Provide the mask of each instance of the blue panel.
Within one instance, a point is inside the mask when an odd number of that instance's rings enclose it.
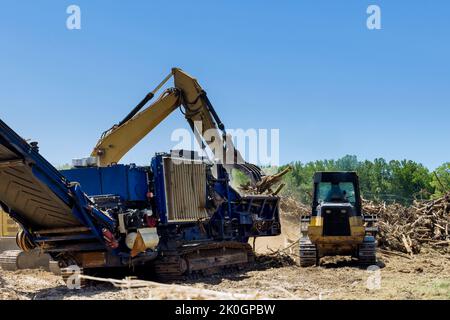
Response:
[[[240,217],[240,224],[246,224],[251,225],[253,224],[253,220],[251,216],[248,214],[241,214],[239,215]]]
[[[147,200],[147,194],[148,190],[147,177],[146,172],[141,168],[131,168],[128,172],[128,185],[129,197],[130,201]]]
[[[95,195],[99,195],[103,194],[101,185],[101,181],[100,170],[97,168],[75,168],[77,169],[63,170],[61,172],[69,181],[74,182],[78,182],[82,186],[83,190],[86,194],[90,196]]]
[[[163,161],[162,155],[156,155],[152,160],[151,165],[153,174],[155,191],[155,198],[158,212],[160,219],[162,223],[167,223],[168,220],[167,217],[166,199],[165,195],[164,174],[163,165],[162,161]]]
[[[147,178],[146,171],[142,168],[125,165],[113,165],[115,166],[100,168],[79,168],[60,171],[69,180],[79,182],[82,187],[84,192],[90,196],[99,195],[115,195],[120,196],[123,201],[146,201],[147,197]]]
[[[115,165],[111,167],[101,168],[102,192],[105,195],[109,194],[116,195],[120,196],[122,200],[128,200],[129,198],[128,190],[127,169],[124,165]]]

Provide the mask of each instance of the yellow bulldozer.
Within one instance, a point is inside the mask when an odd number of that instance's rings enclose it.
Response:
[[[319,264],[320,258],[325,256],[348,255],[358,259],[361,266],[376,265],[376,237],[377,229],[375,215],[363,215],[359,185],[359,180],[356,172],[315,172],[314,179],[312,214],[301,218],[300,257],[300,267],[307,267]]]

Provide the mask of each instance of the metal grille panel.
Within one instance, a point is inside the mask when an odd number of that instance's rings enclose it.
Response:
[[[199,161],[192,161],[169,158],[164,158],[164,166],[166,197],[166,202],[169,222],[180,221],[196,221],[200,219],[208,218],[208,214],[206,210],[206,165]]]
[[[340,208],[322,208],[322,213],[324,220],[323,236],[351,236],[351,231],[349,221],[349,213],[342,213]],[[326,211],[330,211],[330,213],[326,213]]]

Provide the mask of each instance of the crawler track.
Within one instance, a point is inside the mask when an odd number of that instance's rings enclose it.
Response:
[[[316,246],[307,238],[305,239],[301,239],[299,244],[300,264],[301,267],[308,267],[315,266],[318,261],[317,250]]]
[[[221,243],[203,244],[183,247],[179,250],[169,250],[161,252],[161,256],[154,262],[154,268],[157,278],[161,281],[174,281],[190,279],[213,274],[226,273],[230,270],[244,268],[254,261],[254,255],[251,247],[248,243],[230,242],[219,242]]]
[[[364,239],[364,241],[360,246],[359,244],[358,253],[358,257],[359,263],[362,267],[366,267],[371,265],[375,265],[377,264],[376,251],[376,241],[371,237],[368,239]]]
[[[21,250],[7,250],[0,254],[0,267],[4,270],[11,271],[15,271],[19,269],[18,266],[18,258],[21,253]]]

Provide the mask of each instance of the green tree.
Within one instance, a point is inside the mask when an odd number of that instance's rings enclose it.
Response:
[[[390,190],[390,186],[391,172],[389,165],[383,158],[377,158],[372,162],[367,160],[359,164],[357,171],[360,179],[361,193],[364,198],[377,201],[387,200],[388,196],[386,193]]]
[[[69,164],[65,163],[67,164],[59,165],[57,165],[55,166],[57,170],[66,170],[74,168]]]
[[[431,184],[432,179],[429,170],[422,165],[410,160],[403,160],[401,161],[393,160],[389,162],[389,164],[392,171],[390,193],[397,196],[399,201],[405,204],[411,203],[414,198],[427,199],[433,194],[434,190]]]
[[[433,198],[437,198],[441,196],[450,191],[450,162],[447,162],[437,168],[433,173],[431,179],[431,184],[434,189],[434,191]]]

